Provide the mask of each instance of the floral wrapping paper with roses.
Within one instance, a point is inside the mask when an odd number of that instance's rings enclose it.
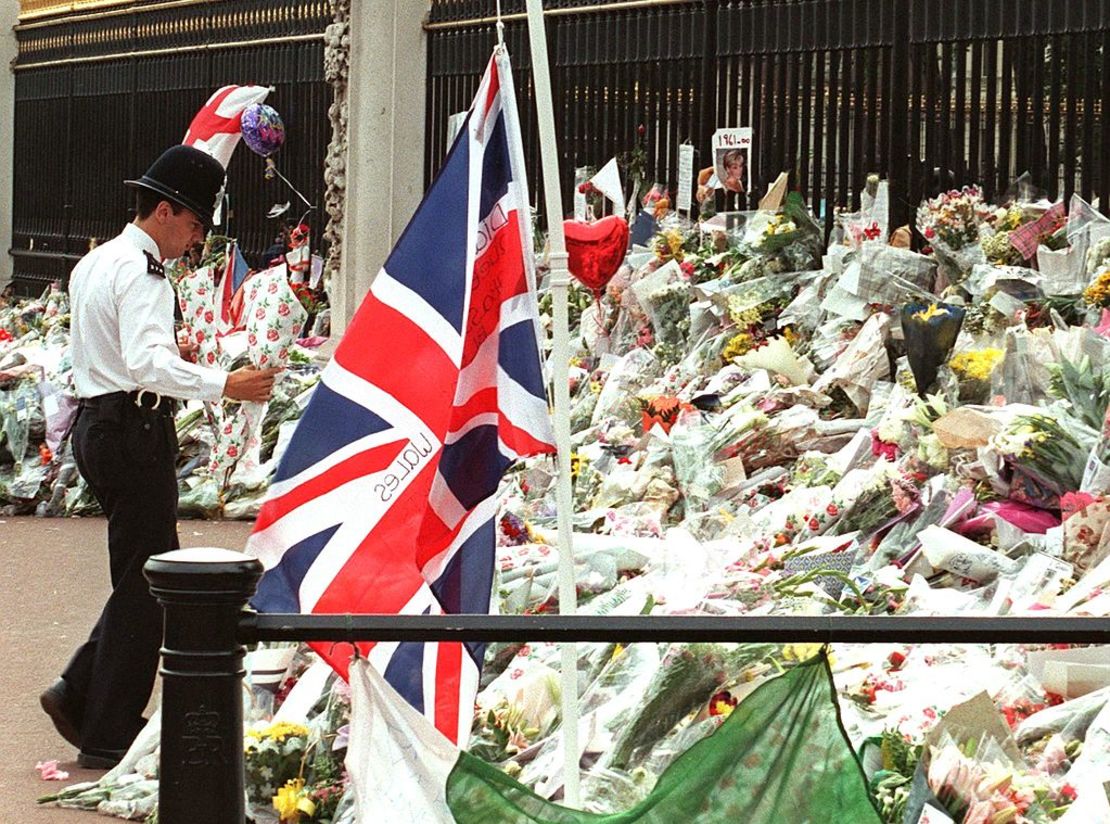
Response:
[[[193,271],[186,271],[176,282],[177,297],[182,315],[182,324],[179,343],[192,343],[198,346],[197,363],[214,369],[223,367],[217,336],[218,315],[216,310],[215,289],[211,268],[206,266]]]
[[[247,282],[245,324],[248,344],[247,352],[251,365],[260,368],[284,367],[288,364],[290,350],[304,328],[307,314],[289,285],[285,267],[281,266],[262,271]],[[210,472],[220,480],[222,488],[226,488],[237,466],[252,469],[259,464],[260,443],[258,434],[268,403],[225,403],[222,418],[218,423],[216,440],[209,467]]]

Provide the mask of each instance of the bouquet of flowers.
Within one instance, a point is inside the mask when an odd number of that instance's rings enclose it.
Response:
[[[965,312],[962,307],[940,302],[928,305],[913,303],[905,305],[901,312],[902,326],[906,344],[907,355],[919,395],[923,398],[936,379],[940,365],[947,361],[960,330]]]

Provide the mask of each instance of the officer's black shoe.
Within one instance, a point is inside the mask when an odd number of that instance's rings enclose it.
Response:
[[[58,678],[51,686],[40,694],[40,704],[51,719],[57,731],[67,742],[76,747],[80,747],[80,735],[77,722],[73,713],[66,683],[62,678]]]
[[[78,753],[77,762],[79,766],[86,769],[107,770],[114,768],[123,758],[125,751],[115,750],[82,750]]]

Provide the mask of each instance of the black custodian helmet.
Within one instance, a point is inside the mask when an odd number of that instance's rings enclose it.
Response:
[[[128,186],[148,189],[194,212],[207,228],[211,228],[215,211],[223,197],[226,174],[223,166],[218,160],[192,146],[178,145],[168,149],[155,161],[140,179],[124,181]]]

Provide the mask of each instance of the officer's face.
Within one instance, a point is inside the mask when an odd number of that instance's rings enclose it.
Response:
[[[187,209],[182,209],[176,214],[170,214],[166,222],[169,249],[162,249],[163,253],[168,252],[167,258],[179,258],[195,245],[203,241],[205,234],[203,225],[194,213]]]

